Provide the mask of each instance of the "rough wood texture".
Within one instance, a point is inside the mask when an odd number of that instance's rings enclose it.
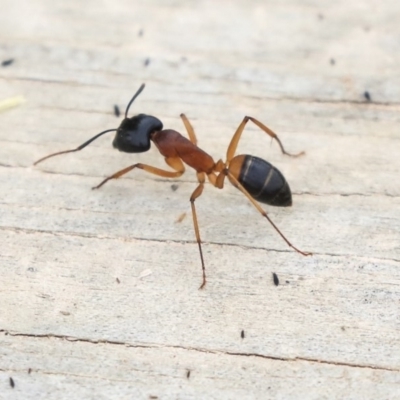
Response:
[[[387,1],[220,1],[156,1],[52,2],[45,0],[3,0],[0,18],[0,61],[14,57],[15,63],[0,68],[0,100],[23,94],[27,103],[0,113],[0,242],[0,398],[101,399],[254,398],[350,398],[396,399],[400,397],[400,135],[400,51],[399,2]],[[120,124],[113,114],[114,103],[122,108],[143,81],[148,85],[131,110],[159,116],[166,127],[185,132],[178,115],[184,111],[194,125],[201,146],[217,159],[225,156],[227,143],[245,114],[254,116],[276,131],[289,151],[307,150],[302,159],[285,158],[267,136],[249,124],[239,150],[266,158],[284,173],[295,195],[292,209],[267,208],[270,216],[296,246],[315,255],[307,258],[293,253],[236,189],[227,185],[223,192],[208,186],[197,204],[208,276],[207,288],[200,292],[201,270],[188,201],[197,181],[190,170],[180,180],[168,181],[137,171],[94,192],[89,189],[106,176],[137,161],[163,167],[163,161],[155,149],[140,155],[120,154],[110,147],[112,135],[103,137],[81,152],[52,159],[34,168],[32,162],[48,153],[75,147],[98,132]],[[272,272],[279,274],[280,286],[273,285]]]

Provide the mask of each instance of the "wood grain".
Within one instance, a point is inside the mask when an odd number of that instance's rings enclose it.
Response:
[[[23,95],[27,103],[0,113],[0,398],[64,398],[111,399],[132,398],[187,399],[208,398],[395,399],[400,397],[400,156],[399,4],[391,1],[256,1],[121,1],[52,3],[46,0],[4,1],[0,18],[0,60],[14,58],[14,64],[0,68],[0,100]],[[191,219],[189,198],[197,184],[194,171],[190,170],[179,180],[166,180],[136,170],[96,191],[91,191],[104,177],[139,161],[164,168],[164,161],[155,148],[144,154],[130,155],[112,150],[110,133],[80,152],[58,157],[32,168],[32,162],[49,153],[74,148],[104,129],[118,127],[113,104],[123,108],[143,81],[147,87],[131,107],[131,113],[148,113],[162,119],[164,127],[186,133],[179,115],[184,112],[193,124],[200,146],[217,160],[226,156],[226,147],[244,115],[254,116],[276,132],[289,152],[307,151],[298,160],[283,156],[267,135],[248,123],[238,153],[254,154],[270,161],[284,173],[295,197],[292,209],[267,208],[267,212],[294,245],[315,255],[305,258],[293,252],[235,188],[227,184],[222,192],[208,185],[196,203],[208,277],[206,289],[199,291],[201,267]],[[272,272],[279,276],[280,286],[274,286]],[[189,215],[176,224],[183,212]]]

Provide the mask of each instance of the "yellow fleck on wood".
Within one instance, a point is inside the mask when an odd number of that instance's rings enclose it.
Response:
[[[17,96],[8,98],[4,100],[0,101],[0,112],[6,111],[7,110],[18,106],[26,102],[26,99],[21,95],[22,96]]]

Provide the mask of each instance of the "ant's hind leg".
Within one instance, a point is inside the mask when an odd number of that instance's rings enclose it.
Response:
[[[295,247],[283,234],[263,209],[248,192],[232,173],[228,171],[227,173],[230,179],[234,186],[238,188],[248,199],[253,205],[260,213],[264,217],[265,217],[277,232],[283,239],[287,244],[297,252],[305,256],[313,255],[311,253],[302,251]]]
[[[227,151],[227,161],[228,163],[232,160],[235,155],[238,144],[242,134],[246,125],[249,120],[251,121],[271,137],[277,141],[283,154],[294,157],[302,156],[305,152],[301,152],[297,154],[293,154],[286,152],[280,140],[276,134],[270,129],[262,123],[254,118],[249,116],[245,116],[232,138]]]

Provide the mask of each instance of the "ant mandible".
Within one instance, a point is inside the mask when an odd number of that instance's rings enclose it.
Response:
[[[112,144],[114,148],[127,153],[139,153],[148,151],[152,142],[154,143],[166,162],[174,171],[163,170],[146,164],[136,163],[121,170],[108,177],[91,189],[98,189],[111,179],[116,179],[136,168],[140,169],[165,178],[179,178],[185,171],[184,163],[196,171],[199,184],[190,197],[191,206],[195,235],[199,250],[202,268],[202,283],[199,289],[205,288],[206,280],[205,265],[202,251],[200,235],[195,206],[195,200],[202,194],[206,177],[213,186],[223,189],[225,177],[248,198],[252,204],[269,222],[287,244],[297,252],[305,256],[313,254],[301,251],[291,244],[258,203],[259,202],[275,206],[292,206],[292,198],[289,186],[281,172],[265,160],[251,155],[235,155],[239,140],[248,121],[251,121],[262,130],[277,141],[283,154],[294,157],[300,156],[305,153],[293,154],[286,152],[278,136],[269,128],[253,117],[245,116],[235,133],[228,147],[226,161],[221,160],[214,162],[213,158],[203,150],[197,146],[197,139],[192,125],[184,114],[180,115],[188,134],[189,140],[176,131],[169,129],[163,129],[163,124],[157,117],[141,114],[128,118],[128,111],[133,102],[143,90],[145,86],[143,83],[127,105],[124,118],[118,129],[109,129],[99,133],[75,149],[63,151],[51,154],[36,161],[35,165],[51,157],[72,152],[80,151],[105,133],[117,131]]]

